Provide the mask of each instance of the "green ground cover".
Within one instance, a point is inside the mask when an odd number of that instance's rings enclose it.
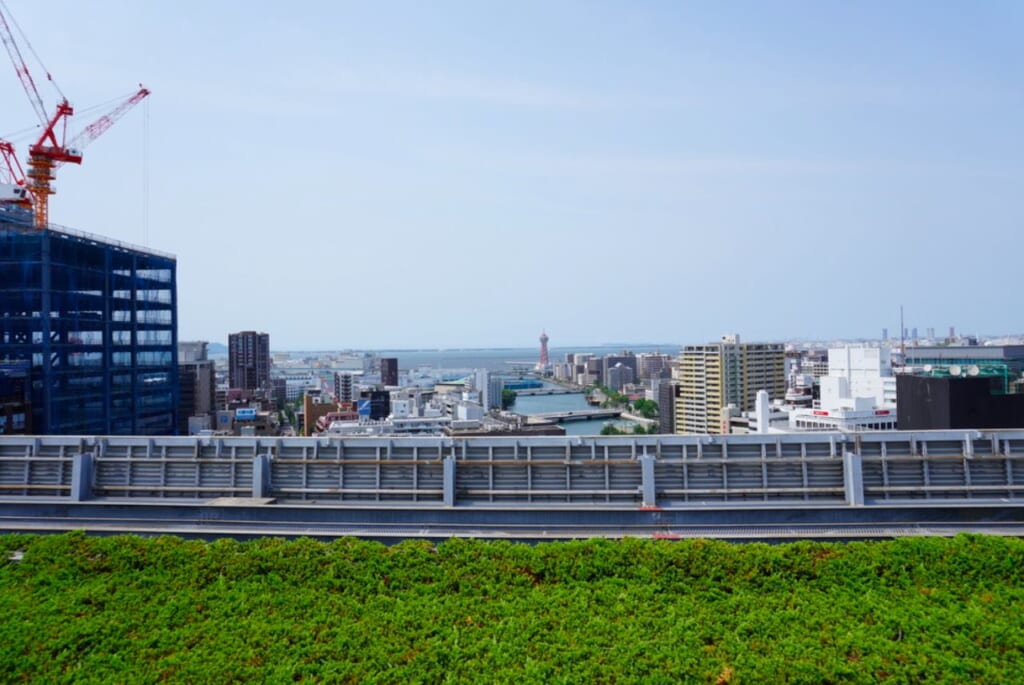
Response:
[[[193,683],[259,682],[758,683],[895,682],[1024,683],[1024,540],[970,536],[843,544],[736,545],[710,541],[601,540],[533,545],[455,540],[438,545],[412,541],[391,547],[349,539],[324,544],[310,540],[202,543],[170,538],[0,535],[0,682]]]

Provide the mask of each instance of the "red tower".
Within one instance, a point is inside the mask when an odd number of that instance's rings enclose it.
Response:
[[[543,331],[539,339],[541,344],[540,351],[540,357],[537,365],[537,369],[542,371],[548,368],[549,366],[548,344],[549,338],[545,331]]]

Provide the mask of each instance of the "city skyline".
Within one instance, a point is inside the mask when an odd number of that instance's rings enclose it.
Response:
[[[62,170],[50,213],[56,223],[177,254],[181,339],[225,340],[228,331],[256,328],[270,333],[276,348],[499,347],[549,328],[558,341],[645,339],[702,342],[737,329],[749,340],[872,338],[883,326],[898,332],[898,302],[919,328],[993,334],[1006,326],[1003,294],[1015,287],[1013,269],[999,267],[998,258],[1024,248],[1017,191],[1024,151],[1019,118],[1024,52],[1015,37],[1024,9],[1011,1],[964,7],[921,3],[741,3],[727,7],[667,4],[569,3],[486,7],[466,2],[380,7],[312,2],[252,9],[247,3],[147,5],[112,0],[85,6],[65,0],[46,5],[10,0],[8,5],[55,79],[80,111],[146,84],[154,95],[88,151],[82,167]],[[21,130],[34,118],[15,76],[0,77],[0,136]],[[143,175],[149,179],[148,220],[144,218]]]
[[[271,346],[272,353],[369,353],[373,354],[460,351],[530,351],[535,354],[540,348],[529,335],[520,335],[515,342],[522,344],[504,344],[491,346],[473,345],[439,345],[403,346],[387,345],[358,347],[340,345],[321,347],[302,346],[296,347],[283,347],[276,344]],[[649,350],[681,348],[687,345],[717,342],[724,334],[705,338],[688,338],[678,341],[661,341],[637,339],[629,341],[560,342],[549,347],[552,358],[568,353],[598,349],[607,351],[618,350]],[[741,331],[744,340],[767,343],[781,343],[826,348],[832,344],[846,344],[855,346],[885,344],[891,347],[899,347],[901,341],[896,334],[885,340],[868,335],[848,338],[837,337],[803,338],[791,336],[773,339],[769,338],[753,339]],[[1007,341],[1024,340],[1024,332],[974,333],[957,331],[953,339],[964,345],[970,338],[980,341]],[[219,340],[188,340],[181,338],[180,343],[204,342],[211,345],[213,354],[226,354],[228,346]],[[936,335],[934,339],[923,336],[915,338],[907,337],[905,341],[908,346],[924,342],[944,343],[950,338],[945,335]]]

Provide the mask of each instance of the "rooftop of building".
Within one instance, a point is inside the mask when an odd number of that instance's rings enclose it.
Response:
[[[48,233],[65,238],[79,240],[98,245],[112,247],[119,250],[149,256],[157,256],[176,261],[176,255],[91,233],[51,223],[47,229],[37,229],[32,224],[32,215],[15,207],[11,207],[0,204],[0,231],[10,231],[26,235]]]

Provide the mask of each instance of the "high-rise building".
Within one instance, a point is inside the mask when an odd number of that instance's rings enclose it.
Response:
[[[482,368],[474,370],[474,389],[478,392],[480,404],[486,412],[491,408],[490,400],[491,390],[489,380],[489,370]]]
[[[610,385],[609,370],[619,364],[631,369],[634,378],[638,378],[637,357],[633,352],[627,350],[619,354],[607,355],[600,359],[601,365],[601,382],[605,385]]]
[[[671,355],[655,353],[642,353],[636,356],[636,378],[643,380],[648,380],[656,378],[667,378],[670,367]]]
[[[0,435],[13,435],[32,434],[32,416],[30,394],[30,368],[28,362],[19,362],[14,364],[0,364]]]
[[[274,405],[278,411],[283,410],[285,405],[289,400],[288,379],[283,377],[275,377],[271,378],[271,384],[273,388],[273,397]],[[300,393],[296,389],[293,399],[298,399]]]
[[[679,385],[676,381],[662,380],[658,386],[657,399],[659,414],[659,432],[671,434],[675,432],[675,400]]]
[[[350,372],[335,372],[334,377],[334,393],[338,403],[354,403],[353,382],[353,374]]]
[[[620,362],[607,369],[606,376],[606,386],[610,389],[619,392],[623,390],[624,386],[633,383],[634,379],[633,369]]]
[[[487,396],[487,403],[484,409],[497,409],[502,407],[502,397],[505,379],[501,376],[497,374],[491,374],[488,378],[487,383],[488,387]]]
[[[189,363],[208,360],[207,350],[208,344],[206,341],[178,341],[178,360],[179,364]]]
[[[398,358],[380,358],[380,363],[381,381],[384,386],[399,386]]]
[[[740,412],[754,410],[758,390],[765,390],[773,397],[783,398],[786,390],[785,375],[785,352],[782,344],[766,343],[741,343],[738,336],[730,334],[717,343],[685,346],[679,360],[679,388],[675,404],[677,433],[723,433],[722,410],[731,404]]]
[[[189,429],[190,420],[199,417],[206,417],[211,425],[215,424],[216,400],[216,378],[214,361],[204,360],[179,364],[180,391],[178,435],[188,435],[192,433]]]
[[[270,361],[269,334],[252,331],[245,331],[229,335],[229,387],[247,390],[257,390],[269,387]]]
[[[178,401],[176,261],[173,256],[108,240],[97,236],[53,228],[41,230],[32,227],[31,215],[0,206],[0,365],[24,363],[28,369],[32,432],[39,434],[103,435],[174,435],[178,427]]]

